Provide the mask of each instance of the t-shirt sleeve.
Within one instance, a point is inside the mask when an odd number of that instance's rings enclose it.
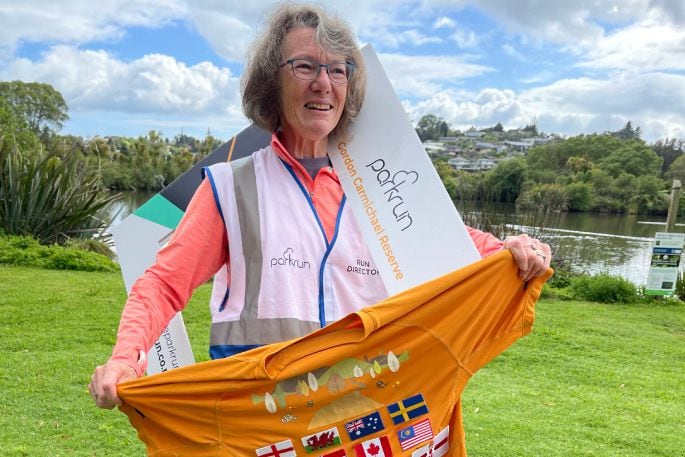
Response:
[[[228,239],[225,227],[217,208],[209,181],[204,179],[191,200],[183,217],[169,243],[158,252],[155,264],[146,270],[134,284],[123,311],[117,337],[111,360],[118,360],[130,364],[141,376],[145,368],[145,363],[137,363],[140,351],[147,352],[174,315],[185,307],[195,289],[208,280],[228,261]]]

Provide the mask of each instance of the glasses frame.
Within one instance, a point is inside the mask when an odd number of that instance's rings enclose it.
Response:
[[[319,76],[321,68],[324,67],[331,83],[340,85],[344,84],[348,84],[356,68],[355,64],[351,62],[345,61],[334,62],[326,64],[307,58],[290,58],[280,65],[281,69],[290,63],[290,69],[293,76],[298,79],[306,81],[310,81],[314,80]],[[317,69],[311,78],[305,78],[296,74],[294,63],[296,61],[303,61],[310,62]],[[347,70],[347,77],[345,81],[336,81],[332,76],[331,78],[330,69],[331,65],[342,64],[343,62],[346,66]]]

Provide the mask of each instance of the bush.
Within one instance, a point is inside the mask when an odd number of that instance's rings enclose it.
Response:
[[[119,268],[117,264],[104,255],[74,248],[55,245],[48,246],[42,245],[34,238],[27,236],[0,236],[0,264],[63,270],[98,271],[117,271]]]
[[[572,278],[570,287],[571,293],[574,298],[589,301],[607,303],[633,303],[638,301],[637,287],[629,281],[620,277],[603,273],[594,276],[582,275]]]

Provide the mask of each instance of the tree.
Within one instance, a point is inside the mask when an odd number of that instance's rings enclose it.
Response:
[[[667,171],[672,163],[685,152],[685,140],[677,140],[674,138],[667,138],[664,140],[659,140],[651,146],[655,153],[663,159],[661,171],[662,174]]]
[[[652,176],[657,176],[661,170],[662,160],[657,154],[640,140],[632,140],[628,141],[624,141],[620,148],[614,151],[607,157],[599,163],[599,167],[607,171],[611,176],[616,177],[624,173],[627,173],[637,177],[645,175]]]
[[[39,83],[28,83],[20,81],[13,81],[9,82],[0,82],[0,99],[4,99],[16,116],[24,120],[31,131],[38,134],[45,129],[51,127],[57,130],[61,129],[64,121],[68,120],[68,107],[62,95],[49,84]]]
[[[515,202],[521,192],[523,183],[525,182],[527,175],[527,164],[523,158],[514,158],[502,162],[496,167],[487,173],[485,180],[487,189],[488,189],[493,200],[509,202]]]
[[[640,139],[641,135],[641,131],[639,125],[637,128],[633,129],[631,121],[628,121],[623,129],[616,131],[611,133],[611,135],[619,138],[625,140],[636,139]]]
[[[449,125],[441,118],[432,114],[428,114],[423,116],[417,124],[416,131],[422,142],[428,140],[436,140],[441,137],[446,136],[449,130]]]

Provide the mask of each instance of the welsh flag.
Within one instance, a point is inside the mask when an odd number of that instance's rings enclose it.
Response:
[[[362,443],[354,446],[355,456],[358,457],[390,457],[393,455],[391,450],[390,443],[386,435],[365,441]]]

